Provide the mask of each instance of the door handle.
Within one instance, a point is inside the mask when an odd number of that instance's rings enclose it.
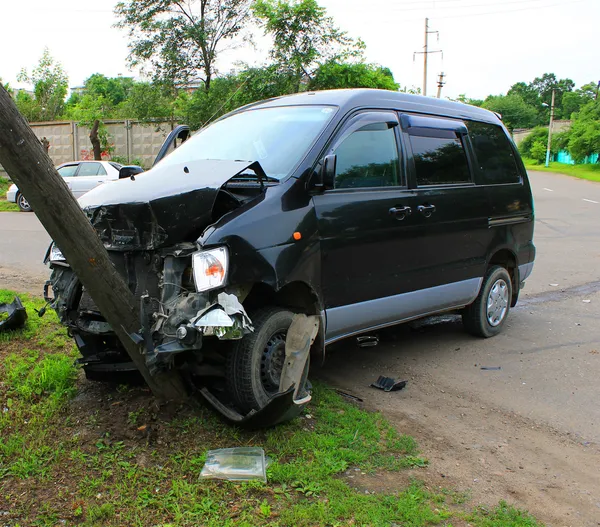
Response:
[[[413,213],[411,207],[407,206],[399,206],[397,207],[393,207],[388,210],[389,214],[393,216],[398,220],[402,220],[407,216]]]
[[[436,209],[435,205],[430,204],[427,204],[423,205],[418,205],[417,210],[427,218],[429,218],[436,210]]]

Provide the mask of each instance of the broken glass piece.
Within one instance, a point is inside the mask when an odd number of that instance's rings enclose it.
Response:
[[[199,477],[209,479],[217,479],[235,481],[244,481],[257,480],[267,483],[265,454],[263,449],[259,447],[235,447],[208,451],[205,464]]]

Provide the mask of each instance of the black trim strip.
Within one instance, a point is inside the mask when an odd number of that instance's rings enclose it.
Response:
[[[517,216],[504,217],[492,218],[488,218],[488,226],[492,227],[516,224],[522,223],[526,223],[531,221],[531,216],[527,215],[521,215]]]

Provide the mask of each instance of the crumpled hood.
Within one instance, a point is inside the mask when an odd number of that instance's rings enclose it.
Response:
[[[220,187],[230,179],[251,166],[254,162],[219,160],[195,160],[182,163],[161,163],[149,171],[136,175],[134,179],[127,178],[101,185],[87,193],[78,200],[107,249],[124,251],[137,250],[152,250],[162,246],[188,241],[211,223],[213,206]]]

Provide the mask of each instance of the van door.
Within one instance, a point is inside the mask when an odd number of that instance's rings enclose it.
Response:
[[[426,306],[428,313],[467,304],[473,301],[478,293],[486,267],[487,248],[491,238],[489,227],[489,200],[484,188],[475,184],[471,149],[466,126],[461,120],[410,115],[403,114],[401,118],[404,139],[408,153],[409,182],[416,195],[414,228],[420,242],[412,256],[414,261],[416,289],[426,293],[432,301]]]
[[[359,113],[350,119],[336,136],[326,154],[336,154],[336,172],[334,188],[312,197],[318,221],[322,259],[322,288],[327,320],[326,338],[328,342],[373,326],[385,325],[397,319],[399,308],[395,303],[395,295],[411,289],[410,280],[413,263],[411,253],[416,244],[413,231],[416,214],[409,205],[415,193],[406,187],[405,161],[399,150],[399,121],[395,112],[369,111]]]

